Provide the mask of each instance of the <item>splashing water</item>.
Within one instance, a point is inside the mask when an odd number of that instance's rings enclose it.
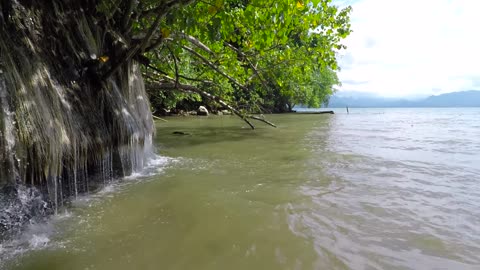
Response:
[[[3,209],[0,213],[0,239],[8,238],[10,236],[15,235],[21,232],[21,228],[26,224],[32,224],[43,220],[51,212],[46,201],[44,201],[43,197],[37,189],[33,188],[28,188],[20,185],[18,188],[4,188],[2,193],[0,193],[0,209]]]
[[[35,186],[46,186],[53,205],[60,207],[63,199],[88,191],[97,174],[102,182],[114,171],[121,176],[122,171],[128,176],[132,170],[139,170],[145,161],[144,150],[148,150],[153,130],[153,123],[139,65],[134,61],[126,63],[112,76],[100,83],[93,74],[82,74],[90,55],[103,55],[116,52],[111,47],[112,40],[106,27],[92,19],[79,2],[66,3],[60,0],[39,3],[33,7],[20,1],[12,1],[8,17],[0,16],[0,70],[0,96],[1,100],[0,125],[0,162],[6,161],[5,155],[14,155],[16,164],[10,164],[19,174],[19,179],[9,177],[0,179],[0,187],[6,182],[18,181]]]
[[[3,263],[19,257],[23,254],[35,250],[54,248],[61,248],[65,244],[61,240],[55,239],[55,235],[59,233],[58,229],[58,225],[74,217],[71,211],[66,208],[61,209],[57,214],[52,216],[49,210],[47,202],[43,200],[40,192],[33,188],[20,187],[17,194],[13,194],[17,200],[0,200],[0,207],[7,210],[1,212],[0,223],[18,229],[14,231],[10,230],[4,232],[4,241],[0,243],[0,269]],[[132,173],[132,174],[121,179],[113,180],[106,185],[97,192],[89,195],[80,196],[71,202],[74,207],[88,206],[97,203],[101,203],[106,198],[110,198],[130,185],[154,175],[161,173],[165,167],[177,161],[178,160],[172,158],[151,154],[149,159],[145,161],[145,165],[143,169]],[[6,206],[1,204],[3,202],[9,202],[10,204]],[[27,224],[26,226],[19,226]]]

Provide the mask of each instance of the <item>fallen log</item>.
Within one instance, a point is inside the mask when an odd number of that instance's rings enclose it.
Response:
[[[299,114],[334,114],[334,111],[297,111],[294,113]]]
[[[164,122],[168,122],[168,121],[164,119],[154,115],[152,115],[152,118],[156,120],[159,120]]]

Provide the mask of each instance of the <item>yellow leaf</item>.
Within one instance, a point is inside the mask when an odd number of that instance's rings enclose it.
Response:
[[[162,33],[162,37],[165,38],[169,37],[170,35],[170,30],[166,29],[168,28],[163,28],[159,31]]]
[[[100,62],[105,63],[109,60],[109,57],[107,56],[102,56],[99,58]]]
[[[304,8],[304,3],[302,1],[298,1],[296,5],[297,9],[301,9],[300,10]]]
[[[170,34],[170,30],[165,28],[163,28],[162,27],[161,32],[163,38],[167,38]]]

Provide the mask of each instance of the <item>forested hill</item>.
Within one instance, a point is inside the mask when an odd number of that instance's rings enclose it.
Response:
[[[350,107],[480,107],[480,91],[474,90],[466,91],[456,92],[432,96],[418,100],[394,99],[385,98],[370,96],[359,96],[355,97],[351,96],[346,96],[335,95],[331,97],[328,107],[332,108],[349,106]]]

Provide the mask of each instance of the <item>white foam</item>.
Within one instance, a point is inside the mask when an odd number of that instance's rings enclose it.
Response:
[[[64,209],[62,212],[56,214],[58,215],[55,215],[55,220],[64,220],[69,218],[72,217],[72,213],[69,211],[67,210],[69,209]]]
[[[173,158],[157,155],[153,155],[151,159],[148,160],[145,166],[141,171],[135,172],[134,172],[130,175],[125,177],[126,180],[133,180],[141,178],[148,177],[161,173],[167,165],[176,161],[178,160]]]
[[[174,160],[173,158],[156,155],[155,154],[155,158],[149,160],[149,162],[147,162],[147,166],[159,166],[164,165]]]
[[[45,247],[49,244],[50,240],[46,234],[36,235],[34,234],[30,240],[28,241],[29,245],[30,248],[35,250],[36,249],[40,249]]]
[[[107,185],[102,188],[102,189],[97,193],[102,195],[112,193],[115,191],[115,186],[112,184],[108,185]]]
[[[55,218],[54,218],[44,223],[39,223],[37,224],[33,223],[28,226],[22,234],[22,235],[16,238],[3,242],[0,246],[0,270],[2,267],[2,263],[6,262],[11,259],[17,258],[22,255],[29,251],[36,250],[40,250],[50,246],[51,242],[50,238],[55,232]]]
[[[0,244],[0,269],[2,266],[1,262],[14,258],[33,250],[39,250],[47,248],[63,247],[63,243],[51,240],[57,232],[58,223],[73,217],[72,212],[65,209],[44,223],[30,224],[20,237]],[[102,188],[99,192],[92,194],[79,196],[71,202],[75,206],[84,207],[88,207],[95,203],[101,203],[102,199],[106,197],[112,196],[117,192],[121,191],[124,186],[128,186],[130,182],[115,181]],[[126,180],[143,180],[147,177],[160,174],[167,165],[177,161],[177,159],[156,155],[147,161],[143,170],[130,174],[132,175],[122,178]],[[22,201],[26,200],[27,192],[22,190],[19,195]]]

